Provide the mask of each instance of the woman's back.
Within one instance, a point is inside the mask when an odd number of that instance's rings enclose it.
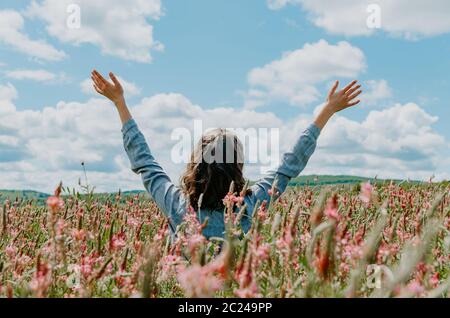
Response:
[[[135,121],[132,119],[125,123],[122,130],[125,149],[129,157],[133,171],[141,175],[145,187],[169,221],[171,232],[175,233],[178,226],[183,222],[189,207],[189,199],[179,187],[175,186],[162,168],[155,160],[146,142]],[[242,231],[246,232],[250,229],[252,221],[252,214],[257,204],[265,201],[269,203],[271,196],[271,191],[276,179],[276,191],[278,195],[284,192],[291,178],[296,177],[304,168],[315,149],[320,130],[317,126],[313,124],[303,132],[291,151],[284,154],[281,164],[277,169],[269,171],[264,178],[253,185],[250,189],[249,194],[244,195],[243,204],[246,208],[241,220]],[[203,231],[203,235],[208,238],[213,237],[223,237],[225,229],[224,220],[224,207],[213,209],[196,209],[200,223],[204,223],[207,217],[208,221]]]
[[[207,216],[209,220],[202,233],[207,237],[215,236],[224,237],[224,221],[222,208],[222,196],[226,195],[225,190],[231,184],[224,184],[237,181],[238,186],[242,187],[243,179],[242,174],[243,162],[235,162],[231,165],[224,166],[222,162],[212,161],[204,161],[203,154],[200,161],[192,160],[188,174],[182,184],[183,190],[175,186],[162,168],[156,161],[130,113],[125,101],[123,87],[113,73],[109,73],[112,83],[107,81],[101,74],[94,70],[92,76],[95,90],[111,100],[116,106],[123,125],[122,129],[124,146],[130,160],[132,170],[141,175],[145,187],[169,221],[171,231],[175,232],[178,226],[182,224],[189,208],[200,211],[200,221],[204,221]],[[251,187],[251,193],[244,196],[244,202],[247,207],[245,215],[241,220],[241,224],[244,231],[248,231],[251,225],[252,215],[258,202],[269,202],[271,198],[270,191],[276,183],[277,196],[284,192],[290,179],[296,177],[305,167],[316,147],[317,139],[321,130],[335,113],[352,106],[356,105],[361,101],[356,99],[362,92],[356,80],[352,82],[343,89],[338,91],[339,82],[337,81],[329,93],[326,105],[320,111],[313,124],[303,132],[290,152],[285,153],[279,167],[267,173],[265,177]],[[212,138],[202,138],[201,145],[210,148],[212,157],[216,156],[217,152],[221,150],[221,143],[217,142],[217,137],[221,135],[223,130],[218,130],[222,132]],[[238,147],[233,149],[235,160],[241,157]],[[232,153],[224,148],[223,156],[227,158]],[[203,209],[202,200],[205,200],[207,209]],[[200,199],[203,194],[206,198]]]

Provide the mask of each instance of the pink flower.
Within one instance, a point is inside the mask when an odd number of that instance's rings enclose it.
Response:
[[[430,285],[434,288],[436,288],[438,286],[439,282],[439,273],[437,272],[433,274],[429,281]]]
[[[64,202],[61,198],[54,196],[50,196],[47,200],[47,205],[52,211],[56,211],[64,207]]]
[[[164,240],[167,236],[169,232],[169,231],[166,227],[161,229],[160,229],[156,235],[155,234],[154,241],[160,241]]]
[[[162,261],[160,261],[163,272],[163,274],[169,272],[171,272],[173,268],[174,267],[182,262],[182,261],[181,257],[171,254],[170,254],[160,260]]]
[[[76,229],[72,230],[72,235],[75,240],[79,241],[83,241],[85,239],[86,235],[84,230],[83,229],[77,230],[79,229]]]
[[[214,273],[208,265],[203,267],[196,264],[183,270],[182,269],[178,275],[178,279],[181,286],[185,292],[187,297],[192,298],[209,298],[213,296],[215,292],[219,291],[223,285],[223,280],[215,276]]]
[[[408,284],[407,289],[412,293],[417,296],[423,293],[424,291],[424,287],[417,281],[415,280]]]
[[[9,245],[5,248],[6,255],[7,254],[11,259],[15,257],[17,252],[17,248],[15,246]]]
[[[291,234],[290,227],[286,228],[283,235],[276,241],[276,245],[278,249],[285,252],[289,252],[291,248],[291,246],[293,242],[293,238]]]
[[[256,249],[255,255],[260,261],[264,261],[268,259],[270,255],[270,253],[271,247],[269,243],[265,243],[261,245],[260,245],[257,250]]]
[[[278,189],[274,188],[276,189],[269,189],[268,192],[269,196],[271,196],[278,197],[280,195],[280,191],[279,193]]]
[[[200,234],[193,234],[188,240],[188,247],[191,254],[195,252],[200,246],[204,244],[206,240],[204,236]]]
[[[239,207],[242,205],[243,201],[244,198],[241,196],[237,196],[232,193],[228,193],[223,200],[223,204],[228,208],[232,208],[235,205]]]
[[[336,221],[338,221],[340,220],[340,216],[338,213],[338,206],[337,195],[334,195],[328,202],[327,206],[324,212],[324,213],[327,217]]]
[[[96,260],[94,258],[87,256],[89,257],[83,257],[81,261],[80,270],[82,275],[86,278],[87,278],[92,274],[95,263]]]
[[[328,218],[333,219],[337,221],[341,218],[340,217],[336,209],[329,208],[325,210],[325,214]]]
[[[267,203],[265,200],[258,209],[257,214],[257,215],[259,218],[259,219],[264,221],[266,220],[268,215],[266,207]]]
[[[135,218],[131,217],[130,216],[127,220],[127,225],[129,225],[133,227],[135,227],[139,226],[139,220]]]
[[[126,245],[126,236],[124,232],[122,232],[118,234],[113,236],[111,244],[112,249],[114,250],[118,250],[124,248]]]
[[[202,225],[201,225],[196,213],[194,209],[190,208],[186,214],[185,215],[183,220],[186,225],[186,234],[188,235],[192,235],[201,233],[202,229]]]
[[[34,292],[37,297],[41,298],[46,296],[48,288],[50,287],[52,281],[52,277],[51,273],[50,266],[45,263],[42,263],[38,258],[37,269],[29,285],[31,290]]]
[[[248,287],[242,288],[235,290],[234,294],[240,298],[256,298],[260,297],[257,286],[255,282],[252,282]]]
[[[371,182],[367,182],[361,185],[361,187],[360,200],[366,204],[366,205],[370,203],[372,199],[373,186],[369,183]]]

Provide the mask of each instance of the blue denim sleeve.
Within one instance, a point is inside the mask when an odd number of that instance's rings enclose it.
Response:
[[[173,184],[167,174],[154,158],[143,135],[140,131],[135,121],[131,119],[122,128],[124,147],[131,163],[131,169],[136,173],[141,175],[144,186],[158,206],[169,220],[171,224],[174,228],[182,222],[183,216],[178,213],[182,203],[182,195],[180,189]]]
[[[302,133],[292,150],[284,154],[280,165],[277,169],[269,171],[264,178],[263,178],[251,187],[252,193],[251,200],[254,205],[258,200],[261,204],[264,201],[269,202],[271,197],[268,191],[272,189],[272,185],[276,182],[276,189],[280,196],[285,191],[290,179],[298,176],[303,171],[316,148],[318,138],[320,134],[320,129],[314,124],[312,124]]]

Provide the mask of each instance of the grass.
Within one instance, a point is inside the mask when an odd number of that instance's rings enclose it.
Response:
[[[339,184],[331,186],[314,186],[292,187],[280,198],[269,205],[259,207],[253,217],[253,225],[249,233],[242,233],[234,202],[240,202],[239,194],[230,194],[224,216],[227,230],[224,243],[220,240],[207,240],[200,234],[202,225],[198,223],[195,212],[188,213],[184,224],[178,228],[177,238],[171,240],[166,219],[156,205],[146,195],[77,193],[73,192],[50,198],[48,206],[37,204],[35,200],[5,200],[0,209],[0,297],[272,297],[448,297],[450,255],[450,208],[449,187],[447,183],[382,182],[373,185],[363,184]]]

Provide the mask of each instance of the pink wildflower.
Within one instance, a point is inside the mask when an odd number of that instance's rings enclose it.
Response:
[[[188,240],[188,247],[191,254],[191,255],[200,247],[204,244],[206,240],[204,236],[200,234],[193,234]]]
[[[242,205],[244,199],[243,196],[236,196],[236,195],[232,193],[228,193],[223,200],[223,204],[228,208],[232,208],[235,204],[238,208],[239,207]]]
[[[340,220],[340,216],[338,213],[338,206],[337,195],[334,195],[328,202],[327,206],[324,212],[324,213],[327,217],[336,221],[338,221]]]
[[[361,185],[361,192],[359,197],[361,201],[367,205],[371,203],[372,198],[373,186],[369,183],[371,182],[367,182]]]
[[[439,272],[437,272],[433,274],[429,281],[429,282],[432,287],[432,288],[436,288],[438,286],[439,282]]]
[[[187,297],[192,298],[209,298],[213,296],[215,292],[219,291],[223,285],[223,281],[219,278],[214,275],[214,273],[208,265],[203,267],[196,264],[183,270],[182,269],[178,275],[178,279],[180,284],[185,292]]]
[[[37,297],[41,298],[46,296],[47,291],[50,286],[52,281],[52,277],[50,267],[46,263],[42,263],[38,257],[37,268],[33,278],[30,283],[30,289],[34,292]]]
[[[271,246],[267,243],[264,243],[258,247],[255,253],[255,255],[260,261],[264,261],[268,259],[270,255]]]
[[[83,241],[86,237],[85,231],[83,229],[77,230],[79,229],[75,229],[73,230],[72,231],[72,235],[75,240],[79,241]]]
[[[61,198],[54,196],[52,196],[47,199],[47,205],[52,211],[56,211],[64,207],[64,202]]]
[[[255,282],[253,282],[247,287],[238,289],[234,292],[236,296],[237,296],[240,298],[256,298],[260,297],[257,286]]]
[[[5,249],[6,255],[8,255],[8,257],[12,259],[16,256],[17,252],[17,248],[16,247],[12,245],[8,245]]]
[[[418,296],[424,292],[424,287],[417,281],[415,280],[410,283],[409,283],[407,287],[408,291],[412,293],[417,296]]]

